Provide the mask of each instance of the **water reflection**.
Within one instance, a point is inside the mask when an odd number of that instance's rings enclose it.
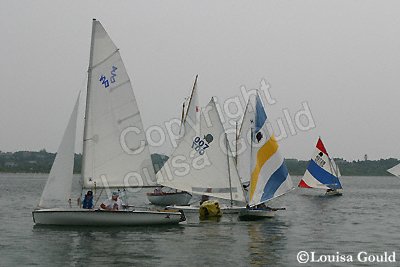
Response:
[[[287,244],[287,240],[285,236],[287,225],[282,221],[278,218],[272,218],[263,221],[255,222],[250,222],[247,226],[249,240],[248,244],[249,260],[249,264],[252,266],[275,266],[282,262],[282,252],[285,248]]]
[[[137,264],[144,261],[156,264],[161,262],[161,257],[164,248],[160,249],[160,239],[169,242],[173,240],[165,236],[180,236],[183,232],[183,226],[141,227],[112,227],[114,228],[87,227],[33,226],[33,239],[38,241],[38,245],[41,251],[46,251],[46,256],[40,259],[41,264],[59,262],[59,263],[75,265],[100,265],[123,264]],[[58,237],[55,240],[54,236]]]

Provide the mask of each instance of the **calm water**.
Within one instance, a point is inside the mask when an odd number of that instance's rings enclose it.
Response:
[[[280,212],[275,218],[256,222],[239,222],[235,216],[225,216],[218,222],[213,221],[199,222],[196,215],[188,216],[188,221],[185,225],[162,227],[126,227],[104,228],[74,227],[36,227],[32,221],[31,212],[37,203],[47,178],[46,175],[18,174],[0,174],[0,185],[1,220],[0,229],[0,266],[11,266],[35,265],[42,266],[84,266],[109,265],[114,264],[122,266],[205,266],[227,266],[231,264],[235,266],[301,266],[297,263],[296,256],[299,251],[315,251],[317,255],[325,254],[336,255],[336,251],[342,254],[352,254],[355,260],[358,252],[380,253],[386,251],[398,253],[396,267],[400,259],[400,249],[398,229],[400,224],[400,209],[399,205],[400,180],[393,177],[344,177],[342,181],[345,191],[343,197],[326,197],[321,193],[308,190],[296,190],[276,201],[272,206],[287,207],[286,211]],[[330,263],[314,263],[313,266],[334,266]],[[131,202],[145,202],[144,196],[139,198]],[[294,183],[298,182],[299,178],[293,177]]]

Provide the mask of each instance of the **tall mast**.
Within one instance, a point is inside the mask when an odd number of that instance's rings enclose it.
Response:
[[[185,100],[182,105],[182,109],[181,120],[181,129],[182,127],[184,122],[185,114]]]
[[[91,36],[90,55],[89,59],[88,76],[87,86],[86,103],[85,110],[84,129],[83,140],[82,161],[82,169],[81,173],[82,177],[84,175],[85,165],[86,143],[88,140],[87,136],[88,126],[89,108],[88,108],[90,100],[90,94],[91,78],[93,62],[93,53],[94,41],[95,27],[96,19],[93,19],[92,24],[92,32]]]
[[[227,159],[228,171],[229,182],[230,196],[230,201],[231,207],[233,206],[233,202],[232,189],[231,174],[230,171],[229,154],[229,148],[228,148],[229,146],[226,132],[225,135],[225,139]]]
[[[253,151],[253,131],[254,129],[252,124],[251,129],[251,133],[250,150],[250,162],[249,166],[250,172],[249,182],[248,189],[248,203],[250,203],[250,195],[252,176],[252,167]]]

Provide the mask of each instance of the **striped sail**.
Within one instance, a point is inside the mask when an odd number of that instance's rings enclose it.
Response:
[[[288,192],[294,187],[283,157],[279,154],[279,146],[274,136],[269,134],[267,127],[267,116],[259,96],[258,94],[256,97],[256,107],[254,123],[252,131],[252,153],[251,174],[249,194],[249,205],[254,206],[263,203]]]
[[[331,160],[329,156],[321,139],[319,137],[316,147],[316,149],[308,165],[305,173],[302,179],[299,183],[298,187],[308,188],[331,189],[342,189],[342,186],[338,178],[339,174],[340,174],[339,169],[335,163]]]

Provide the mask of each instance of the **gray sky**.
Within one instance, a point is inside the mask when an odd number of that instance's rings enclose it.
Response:
[[[318,135],[322,137],[330,155],[347,159],[361,159],[365,153],[372,159],[393,157],[400,158],[400,129],[398,100],[400,96],[400,2],[396,1],[153,1],[10,1],[0,0],[1,63],[0,134],[0,150],[7,151],[46,149],[56,151],[78,92],[86,87],[86,74],[88,63],[92,17],[100,20],[120,51],[131,79],[145,127],[159,125],[173,117],[179,117],[181,101],[189,94],[195,75],[199,73],[199,94],[202,107],[207,104],[211,96],[217,96],[220,102],[229,97],[240,95],[240,87],[259,88],[262,78],[269,82],[271,95],[277,103],[265,106],[273,127],[278,129],[276,119],[285,118],[284,109],[293,117],[302,107],[302,102],[306,101],[312,113],[316,127],[308,132],[296,129],[296,134],[291,134],[289,126],[285,127],[288,137],[279,142],[285,157],[306,159],[312,154]],[[154,150],[168,153],[168,148]]]

